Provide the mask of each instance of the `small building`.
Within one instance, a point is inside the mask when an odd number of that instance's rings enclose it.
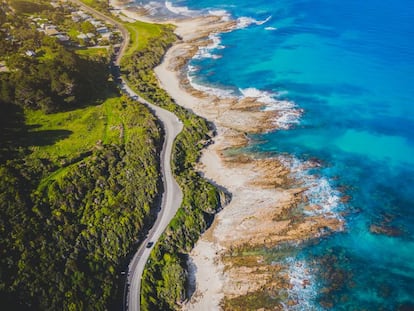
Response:
[[[72,15],[72,21],[76,23],[77,23],[81,21],[81,18],[77,15]]]
[[[24,53],[28,56],[31,57],[35,57],[36,55],[36,53],[32,50],[28,50]]]
[[[49,3],[51,4],[50,5],[54,8],[55,8],[55,9],[60,7],[61,5],[58,3],[53,1]]]
[[[56,36],[60,34],[60,33],[57,29],[53,28],[49,29],[47,29],[45,30],[45,34],[49,36]]]
[[[56,35],[56,38],[61,42],[66,42],[70,41],[70,37],[65,34],[60,34]]]
[[[4,61],[0,61],[0,72],[8,72],[9,70]]]
[[[84,12],[80,10],[81,11],[74,12],[82,19],[80,20],[85,20],[89,18],[90,18],[90,16]]]
[[[57,26],[50,24],[44,24],[44,29],[46,30],[57,29]]]
[[[109,41],[111,40],[113,35],[112,32],[108,32],[101,35],[101,40],[105,40]]]
[[[100,34],[103,34],[109,32],[109,29],[107,27],[103,26],[104,27],[100,27],[95,30]]]
[[[88,40],[89,39],[87,35],[83,33],[82,33],[78,35],[77,38],[83,40]]]
[[[103,25],[102,22],[94,19],[91,19],[90,22],[95,28],[100,27]]]

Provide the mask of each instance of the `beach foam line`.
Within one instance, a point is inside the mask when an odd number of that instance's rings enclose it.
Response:
[[[231,20],[231,16],[230,13],[225,10],[208,10],[208,14],[210,15],[222,17],[222,20],[225,21],[229,21]]]
[[[212,43],[204,47],[199,47],[198,52],[194,55],[193,59],[205,59],[210,58],[215,59],[220,58],[220,56],[212,53],[213,50],[224,49],[225,47],[221,44],[221,40],[218,34],[211,34],[210,36],[209,34],[209,39]]]
[[[163,6],[163,5],[157,2],[153,1],[151,1],[143,6],[143,7],[150,15],[151,16],[158,14],[159,10],[164,7]]]
[[[280,96],[286,94],[286,92],[272,93],[264,91],[259,90],[255,88],[248,88],[244,89],[239,89],[242,95],[247,98],[247,97],[254,98],[259,102],[264,104],[266,106],[262,109],[265,111],[278,111],[278,117],[274,120],[274,124],[276,125],[278,129],[288,129],[295,125],[300,123],[300,119],[303,112],[303,109],[298,109],[294,102],[286,100],[281,100],[277,98]]]
[[[165,1],[165,7],[171,12],[175,14],[189,17],[193,17],[199,15],[200,15],[200,13],[199,11],[191,10],[187,7],[183,6],[184,7],[177,6],[173,6],[173,4],[169,1]]]
[[[262,25],[269,21],[272,17],[273,16],[268,16],[265,20],[259,21],[253,18],[249,17],[241,17],[237,19],[237,28],[239,29],[243,29],[253,24],[258,25]]]
[[[193,73],[197,71],[197,67],[192,66],[191,67],[187,72],[187,77],[190,84],[192,88],[193,88],[204,93],[216,96],[219,98],[230,98],[234,97],[234,93],[233,90],[227,90],[225,89],[202,85],[196,82],[195,81],[195,74],[191,75],[190,73]]]
[[[309,170],[319,167],[320,164],[310,161],[303,161],[293,156],[281,155],[276,158],[288,169],[289,169],[293,178],[299,182],[301,187],[308,188],[304,193],[310,205],[317,207],[311,210],[306,210],[303,212],[305,216],[319,216],[321,215],[328,218],[335,218],[344,221],[343,217],[339,214],[342,208],[341,199],[341,193],[332,186],[327,177],[320,177],[314,174],[309,173]]]
[[[317,297],[317,284],[314,276],[311,269],[308,264],[305,260],[298,260],[297,258],[289,257],[284,261],[288,266],[288,273],[290,281],[290,289],[288,289],[288,299],[297,303],[294,306],[283,304],[284,310],[294,311],[311,310],[320,310],[321,308],[317,307],[315,302]]]
[[[202,85],[196,82],[196,74],[198,71],[200,69],[188,63],[187,68],[187,77],[190,84],[193,88],[199,91],[216,96],[220,98],[228,98],[236,96],[232,90],[220,88],[217,88],[213,86]],[[218,50],[226,48],[221,44],[221,39],[218,33],[213,33],[209,35],[208,39],[211,43],[208,45],[203,47],[199,47],[197,52],[192,59],[217,59],[221,57],[221,56],[213,53],[214,50]]]

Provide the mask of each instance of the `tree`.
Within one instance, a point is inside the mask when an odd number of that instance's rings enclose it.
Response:
[[[89,21],[85,21],[81,23],[81,31],[84,33],[95,33],[95,28]]]

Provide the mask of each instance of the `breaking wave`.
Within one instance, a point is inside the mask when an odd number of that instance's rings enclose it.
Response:
[[[256,98],[260,102],[266,106],[262,110],[269,111],[277,111],[278,115],[274,122],[278,129],[288,129],[294,125],[299,124],[300,120],[303,110],[296,107],[296,106],[293,102],[286,100],[281,100],[277,98],[285,92],[276,93],[276,94],[264,91],[259,90],[255,88],[249,88],[245,89],[240,89],[240,91],[244,97]]]
[[[165,3],[165,7],[171,12],[178,15],[186,16],[190,17],[198,15],[201,12],[197,11],[191,10],[187,7],[183,6],[185,7],[173,6],[172,3],[170,1],[166,1]]]
[[[237,19],[237,27],[238,29],[242,29],[247,27],[253,24],[258,25],[262,25],[269,21],[272,17],[273,16],[270,16],[265,19],[266,20],[259,21],[253,18],[249,17],[241,17]]]

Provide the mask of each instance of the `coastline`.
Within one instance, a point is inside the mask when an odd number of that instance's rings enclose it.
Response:
[[[278,111],[266,111],[262,109],[263,105],[257,98],[250,97],[236,98],[222,98],[193,88],[186,75],[185,66],[201,47],[209,45],[211,40],[210,35],[234,30],[237,22],[225,20],[218,16],[207,16],[196,18],[168,21],[176,26],[176,32],[181,39],[168,50],[162,63],[154,69],[161,86],[168,92],[175,102],[214,123],[217,134],[208,148],[204,150],[198,166],[199,170],[207,179],[224,188],[232,195],[232,200],[216,217],[210,229],[204,233],[190,255],[195,275],[196,284],[194,293],[189,302],[184,305],[183,310],[216,310],[222,308],[227,300],[264,290],[270,291],[287,292],[292,286],[284,266],[268,264],[261,254],[243,256],[243,250],[264,247],[275,247],[281,243],[302,241],[321,236],[327,227],[331,231],[343,230],[343,225],[340,219],[314,215],[295,217],[299,203],[306,205],[307,211],[319,208],[306,203],[305,188],[296,186],[288,168],[278,158],[257,159],[251,155],[230,151],[247,145],[249,140],[246,134],[259,133],[275,129],[275,120],[278,116]],[[150,18],[129,10],[121,10],[128,11],[128,18],[154,22]],[[295,305],[296,301],[290,300],[289,304]]]

